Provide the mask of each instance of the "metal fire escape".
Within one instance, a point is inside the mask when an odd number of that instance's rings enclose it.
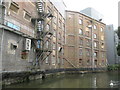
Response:
[[[47,26],[49,22],[50,24],[50,26],[52,26],[51,23],[52,25],[52,21],[53,15],[50,13],[46,13],[44,7],[44,2],[41,0],[37,0],[37,4],[36,2],[37,5],[38,17],[32,18],[32,22],[34,22],[35,26],[36,36],[35,34],[36,38],[34,40],[35,45],[36,49],[36,59],[37,65],[41,65],[46,58],[52,53],[52,44],[51,46],[50,41],[53,35],[52,28],[50,27],[48,30]]]

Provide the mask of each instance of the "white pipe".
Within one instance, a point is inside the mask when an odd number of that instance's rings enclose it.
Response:
[[[1,71],[2,69],[2,56],[3,44],[4,32],[4,28],[3,31],[1,41],[1,56],[0,61]]]

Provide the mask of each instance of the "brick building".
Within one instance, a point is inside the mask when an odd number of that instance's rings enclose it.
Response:
[[[63,59],[63,47],[65,40],[65,18],[64,13],[60,13],[65,11],[62,8],[61,12],[59,12],[60,8],[55,5],[56,4],[54,0],[48,1],[50,0],[37,0],[39,1],[31,0],[26,0],[28,1],[20,0],[4,0],[4,1],[0,3],[0,43],[0,57],[2,61],[2,71],[9,72],[9,71],[13,72],[18,71],[26,71],[34,69],[48,69],[61,68],[63,62],[61,62]],[[64,6],[63,8],[66,8],[62,0],[60,4]]]
[[[66,36],[65,53],[65,68],[97,68],[106,67],[107,62],[106,59],[106,45],[104,31],[105,33],[105,24],[103,23],[78,12],[74,11],[66,11]]]

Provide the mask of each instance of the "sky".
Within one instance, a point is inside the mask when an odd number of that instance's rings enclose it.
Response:
[[[106,25],[113,24],[114,25],[114,29],[117,29],[118,25],[118,3],[120,0],[63,0],[67,8],[66,7],[67,10],[78,11],[78,12],[88,7],[92,7],[93,8],[97,11],[101,13],[104,17],[104,21]]]

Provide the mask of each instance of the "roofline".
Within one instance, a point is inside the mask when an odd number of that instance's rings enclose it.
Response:
[[[97,20],[86,15],[77,11],[68,10],[64,10],[67,12],[71,12],[78,13],[89,18],[94,20],[105,25],[106,25],[106,24]]]

